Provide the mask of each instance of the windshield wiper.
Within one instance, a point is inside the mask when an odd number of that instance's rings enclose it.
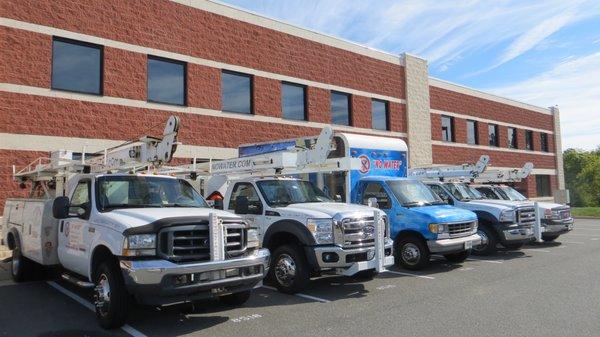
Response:
[[[137,205],[135,204],[110,204],[108,205],[102,206],[103,211],[104,210],[110,210],[120,208],[160,208],[163,206],[162,205],[142,204]]]
[[[403,204],[402,206],[406,207],[425,206],[431,205],[431,203],[425,202],[420,202],[414,201],[412,202],[408,202]]]
[[[187,204],[176,203],[172,203],[170,204],[163,204],[162,207],[175,207],[192,208],[202,208],[203,206]]]

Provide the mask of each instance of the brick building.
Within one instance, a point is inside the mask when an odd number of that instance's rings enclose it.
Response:
[[[316,134],[323,125],[334,123],[335,130],[406,139],[409,145],[410,165],[455,164],[476,160],[482,154],[490,154],[493,167],[519,167],[529,160],[535,164],[534,175],[518,186],[533,198],[548,198],[558,189],[564,189],[558,109],[537,107],[432,78],[428,74],[427,61],[407,54],[393,55],[217,3],[199,0],[94,1],[59,0],[53,1],[5,0],[0,4],[0,201],[20,193],[11,178],[12,165],[22,166],[54,149],[95,151],[130,139],[164,122],[170,114],[178,115],[182,121],[180,139],[183,143],[175,155],[180,158],[228,158],[236,155],[235,146],[243,143]]]

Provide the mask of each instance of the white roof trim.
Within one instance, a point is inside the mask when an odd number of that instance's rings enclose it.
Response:
[[[525,109],[544,114],[552,115],[551,109],[537,106],[492,94],[450,82],[432,77],[429,77],[429,84],[436,87],[480,98]]]
[[[330,46],[352,52],[397,65],[404,65],[403,59],[400,55],[396,55],[376,49],[347,40],[329,35],[309,29],[297,26],[250,11],[228,4],[212,0],[171,0],[171,1],[205,11],[269,29],[284,33]]]

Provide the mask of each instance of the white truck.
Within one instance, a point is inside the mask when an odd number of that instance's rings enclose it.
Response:
[[[162,138],[143,137],[138,141],[105,151],[104,155],[89,160],[73,161],[70,152],[58,152],[50,159],[39,160],[13,175],[20,184],[31,184],[32,192],[43,194],[42,198],[8,199],[5,205],[1,231],[3,240],[12,251],[12,275],[15,281],[26,281],[32,270],[41,266],[55,266],[63,270],[62,278],[81,287],[93,288],[97,319],[103,328],[120,327],[126,320],[129,300],[134,299],[141,304],[160,305],[189,301],[215,296],[228,305],[240,305],[249,298],[252,289],[260,285],[269,268],[269,250],[259,248],[258,232],[240,217],[227,212],[212,209],[187,181],[170,176],[134,173],[140,167],[152,166],[157,167],[170,161],[177,145],[178,118],[170,117]]]
[[[476,164],[467,164],[458,166],[423,168],[409,170],[409,176],[423,180],[430,188],[435,193],[448,204],[475,212],[478,217],[478,227],[477,232],[481,237],[481,244],[473,247],[473,254],[488,255],[496,252],[498,243],[509,249],[518,249],[534,239],[534,227],[536,220],[536,215],[533,203],[501,200],[487,200],[475,189],[471,187],[464,181],[472,181],[483,176],[489,160],[489,156],[482,156]]]
[[[574,221],[569,206],[548,202],[536,202],[540,211],[541,237],[543,241],[550,242],[556,240],[559,236],[573,230]],[[493,200],[508,200],[517,202],[529,200],[523,195],[512,187],[507,185],[491,184],[493,185],[472,185],[487,198]]]
[[[269,278],[280,292],[293,293],[301,291],[307,284],[311,276],[315,276],[325,271],[341,275],[370,278],[394,263],[388,220],[384,213],[377,208],[333,201],[312,183],[297,177],[312,172],[329,172],[360,165],[359,160],[341,159],[326,159],[332,150],[333,131],[327,126],[318,137],[308,137],[290,141],[289,147],[279,148],[265,154],[260,144],[253,146],[254,152],[248,156],[210,163],[210,174],[204,181],[203,191],[208,200],[216,201],[216,206],[241,216],[259,231],[261,246],[270,249],[272,254]],[[202,172],[202,168],[196,167],[194,172]]]

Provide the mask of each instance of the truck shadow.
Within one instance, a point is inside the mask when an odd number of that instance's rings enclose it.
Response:
[[[560,242],[554,241],[552,242],[532,242],[526,245],[527,248],[530,249],[540,249],[547,248],[558,247],[562,245],[562,243]]]

